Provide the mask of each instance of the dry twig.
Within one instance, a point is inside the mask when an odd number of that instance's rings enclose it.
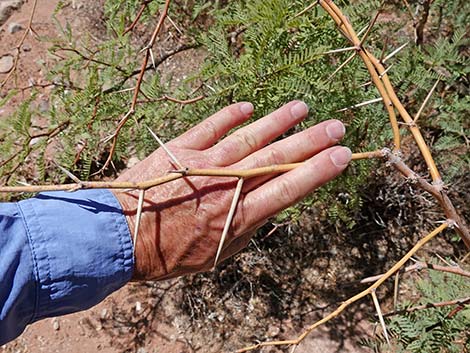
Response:
[[[110,150],[109,155],[107,159],[102,167],[96,174],[100,173],[107,168],[113,158],[114,152],[117,146],[118,137],[121,130],[128,120],[135,112],[136,104],[137,106],[138,97],[141,91],[140,90],[144,75],[147,69],[148,62],[151,55],[152,48],[155,43],[157,37],[161,30],[163,26],[164,21],[167,16],[171,0],[166,0],[158,22],[155,28],[151,38],[148,44],[143,50],[145,53],[142,63],[140,71],[135,88],[131,104],[129,109],[127,113],[123,116],[118,125],[114,133],[108,138],[112,140],[112,144]],[[154,66],[156,64],[153,62]]]
[[[383,316],[386,317],[408,313],[426,309],[442,307],[449,306],[457,305],[460,306],[465,306],[470,304],[470,297],[465,297],[467,298],[463,298],[447,301],[437,302],[433,303],[429,303],[413,307],[408,308],[401,310],[396,310],[392,312],[384,314]]]
[[[34,0],[30,14],[27,27],[24,31],[24,32],[20,40],[17,44],[15,48],[15,52],[16,51],[12,69],[10,71],[5,78],[0,84],[0,89],[4,87],[9,80],[16,71],[18,66],[20,55],[21,50],[20,50],[27,36],[30,32],[34,32],[32,25],[34,16],[37,6],[37,0]]]
[[[336,310],[310,326],[300,335],[296,339],[281,341],[264,342],[238,350],[237,353],[241,353],[251,351],[261,347],[270,346],[297,345],[305,339],[314,329],[336,317],[344,311],[347,307],[368,295],[369,295],[374,291],[396,272],[420,249],[428,242],[444,230],[449,226],[449,222],[445,222],[416,243],[414,247],[378,280],[369,287],[356,295],[343,302]]]

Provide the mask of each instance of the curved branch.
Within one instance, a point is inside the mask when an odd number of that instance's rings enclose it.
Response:
[[[444,222],[432,232],[417,242],[417,244],[378,280],[366,289],[345,301],[335,310],[327,316],[311,325],[297,338],[292,340],[280,341],[264,342],[238,350],[237,353],[241,353],[251,351],[258,348],[268,346],[293,345],[297,345],[305,339],[314,329],[336,317],[340,314],[350,305],[370,294],[374,291],[397,271],[420,249],[428,242],[448,227],[450,223]]]

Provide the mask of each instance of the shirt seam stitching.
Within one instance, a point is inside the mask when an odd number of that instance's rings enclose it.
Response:
[[[126,253],[127,247],[125,248],[124,244],[127,243],[123,237],[127,236],[131,244],[131,248],[132,254],[130,260],[131,272],[133,272],[134,262],[134,258],[132,249],[133,249],[134,244],[132,244],[132,239],[130,233],[128,224],[122,211],[122,207],[119,202],[111,191],[107,190],[109,192],[105,194],[104,198],[112,204],[115,203],[121,211],[119,217],[114,217],[114,225],[117,235],[118,233],[119,242],[121,250],[121,260],[123,272],[123,278],[127,277],[126,271],[128,266],[126,259],[127,259]],[[126,234],[121,234],[121,228],[124,228]],[[123,216],[124,220],[121,219]]]
[[[30,319],[28,320],[28,324],[32,323],[37,315],[37,311],[39,306],[40,296],[40,292],[39,288],[41,279],[40,280],[38,261],[36,251],[32,237],[30,228],[27,222],[26,223],[26,218],[22,208],[19,203],[16,203],[17,208],[21,215],[22,221],[24,225],[26,231],[26,235],[28,240],[28,243],[31,253],[34,271],[35,281],[34,288],[35,286],[35,301],[34,308],[31,315]]]

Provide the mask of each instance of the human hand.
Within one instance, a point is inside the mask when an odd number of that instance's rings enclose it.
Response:
[[[304,102],[293,101],[254,123],[242,128],[220,140],[227,132],[249,119],[253,111],[252,103],[237,103],[225,108],[178,137],[166,144],[183,166],[191,168],[213,168],[248,169],[277,164],[291,163],[308,160],[301,166],[281,175],[258,176],[246,181],[221,255],[222,260],[229,257],[247,245],[255,229],[263,224],[270,217],[300,200],[314,190],[340,174],[347,166],[351,158],[351,151],[345,147],[333,146],[344,136],[344,125],[336,120],[325,121],[294,135],[268,145],[273,140],[307,117],[308,109]],[[237,178],[197,176],[182,178],[146,191],[135,254],[134,280],[165,279],[190,273],[208,270],[212,267],[226,218],[234,193]],[[161,148],[121,175],[117,180],[138,182],[155,178],[175,169]],[[138,198],[134,192],[113,191],[121,204],[132,233],[135,226]]]

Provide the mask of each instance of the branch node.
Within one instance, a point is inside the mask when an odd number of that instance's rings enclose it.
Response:
[[[387,156],[388,160],[388,165],[391,165],[396,164],[402,161],[402,155],[401,150],[395,150],[391,151],[389,150],[384,152],[385,156]]]
[[[381,151],[384,157],[389,157],[391,153],[392,153],[390,149],[386,147],[385,147],[381,149]]]
[[[190,169],[188,168],[190,167],[185,167],[185,168],[173,170],[169,170],[168,173],[176,173],[184,175],[187,175]]]
[[[456,221],[452,219],[448,219],[444,222],[448,225],[449,230],[450,229],[458,228],[458,225]]]
[[[432,184],[438,192],[442,192],[444,190],[445,186],[445,185],[442,179],[437,179],[432,182]]]

